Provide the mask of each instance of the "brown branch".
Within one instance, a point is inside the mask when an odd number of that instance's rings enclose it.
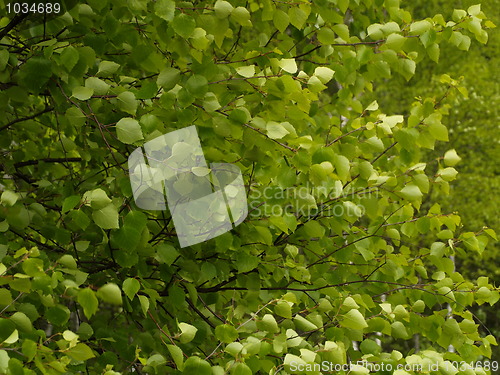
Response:
[[[51,111],[55,108],[53,107],[46,107],[45,109],[41,111],[30,116],[25,117],[16,119],[1,127],[0,126],[0,131],[7,129],[13,125],[19,122],[30,120],[35,118],[38,117],[38,116]]]
[[[80,158],[72,157],[74,158],[47,158],[36,160],[31,160],[19,162],[15,163],[14,166],[15,168],[24,167],[22,166],[36,165],[40,163],[41,162],[54,163],[75,162],[79,162],[83,160]]]

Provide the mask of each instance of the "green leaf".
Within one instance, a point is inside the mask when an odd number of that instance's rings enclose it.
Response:
[[[405,43],[406,39],[405,37],[399,34],[393,33],[388,36],[386,40],[385,45],[389,48],[395,51],[400,51],[403,47]]]
[[[138,280],[134,278],[127,278],[123,283],[123,284],[122,288],[127,297],[131,300],[134,298],[135,294],[139,291],[140,287],[140,284]]]
[[[157,0],[155,3],[154,8],[156,16],[157,15],[163,19],[169,22],[173,20],[175,11],[175,2],[172,0]]]
[[[296,329],[299,329],[303,331],[313,331],[317,330],[318,327],[308,320],[302,316],[297,314],[293,319]]]
[[[93,89],[89,87],[78,86],[74,88],[71,95],[79,100],[84,101],[90,99],[93,94],[94,94],[94,90]]]
[[[105,95],[107,94],[110,87],[111,86],[102,80],[96,77],[90,77],[85,80],[85,87],[93,89],[95,95]]]
[[[196,356],[191,356],[185,361],[184,366],[183,373],[187,374],[206,375],[212,375],[212,368],[208,362]]]
[[[400,59],[398,64],[399,70],[399,71],[405,78],[408,81],[412,78],[415,73],[416,68],[416,64],[413,60],[409,59]]]
[[[412,184],[408,184],[402,189],[401,189],[400,193],[403,197],[404,198],[410,201],[420,200],[421,199],[423,194],[422,193],[417,185]]]
[[[408,339],[409,335],[404,324],[401,322],[397,321],[391,324],[391,336],[397,339]]]
[[[49,80],[52,75],[52,65],[50,61],[44,58],[40,57],[33,57],[28,59],[26,63],[22,65],[19,69],[19,83],[23,86],[36,93],[40,92],[45,86]]]
[[[238,7],[233,9],[231,13],[231,19],[233,20],[242,26],[248,26],[248,27],[252,26],[252,22],[250,20],[250,14],[248,10],[245,8],[240,6]]]
[[[365,319],[361,313],[357,310],[355,309],[351,309],[350,311],[343,316],[343,320],[341,322],[341,326],[348,328],[351,328],[357,330],[361,330],[368,327],[368,324],[367,324]]]
[[[326,84],[327,83],[332,79],[335,72],[331,69],[327,67],[317,67],[314,72],[314,76],[318,77],[322,84]]]
[[[259,324],[262,328],[264,330],[271,333],[278,333],[281,331],[280,330],[276,321],[273,315],[269,314],[265,314],[259,323],[261,324]]]
[[[171,89],[179,82],[180,76],[180,72],[179,70],[174,68],[169,67],[164,69],[160,72],[160,73],[157,79],[157,85],[167,91]]]
[[[97,210],[93,211],[92,216],[93,219],[96,224],[103,229],[115,229],[119,228],[118,219],[118,210],[112,203],[106,206]]]
[[[279,62],[279,66],[285,71],[292,74],[297,72],[297,65],[295,61],[296,60],[292,58],[290,59],[281,59]]]
[[[122,297],[120,288],[116,284],[112,283],[109,283],[99,288],[97,292],[97,297],[99,297],[102,301],[115,305],[121,305],[123,301],[122,302]]]
[[[446,126],[436,122],[437,123],[431,123],[428,128],[430,133],[435,139],[443,141],[448,141],[448,131],[446,127]]]
[[[15,323],[18,330],[22,332],[30,332],[34,329],[33,328],[32,324],[29,318],[23,313],[18,311],[12,315],[10,319]]]
[[[150,304],[149,300],[146,296],[142,295],[138,295],[139,301],[140,301],[141,309],[145,317],[146,316],[149,309]]]
[[[279,316],[289,319],[293,318],[292,317],[292,314],[291,307],[289,303],[285,301],[282,301],[278,302],[274,309],[275,313]]]
[[[66,354],[75,360],[80,361],[85,361],[91,358],[95,357],[95,356],[90,347],[85,344],[81,343],[77,343],[74,347],[65,352],[67,353]]]
[[[179,252],[172,246],[165,243],[161,243],[154,248],[156,248],[157,256],[158,260],[162,263],[164,263],[168,265],[168,266],[172,265],[174,261],[178,258],[179,254]]]
[[[308,14],[300,7],[294,6],[296,7],[290,7],[288,11],[288,14],[290,19],[290,23],[298,29],[302,29],[308,17]]]
[[[69,254],[65,254],[59,258],[58,263],[69,269],[74,269],[75,271],[78,267],[76,261],[72,255]]]
[[[344,181],[346,181],[350,176],[350,165],[349,161],[345,156],[341,155],[335,155],[334,160],[334,164],[337,175]]]
[[[230,371],[230,375],[252,375],[253,373],[251,369],[245,363],[241,362],[237,362],[231,369]]]
[[[118,106],[121,110],[129,114],[134,115],[135,115],[137,109],[138,103],[133,93],[129,91],[125,91],[117,96]]]
[[[181,14],[176,15],[173,20],[171,24],[173,29],[177,34],[187,40],[193,33],[196,27],[196,23],[194,18],[189,15],[184,13],[179,13]]]
[[[438,171],[438,175],[441,176],[442,179],[446,181],[451,181],[455,179],[458,173],[455,169],[451,167],[447,167]]]
[[[101,61],[99,64],[97,75],[100,76],[104,77],[108,77],[112,75],[117,72],[120,67],[120,65],[114,62],[110,61]]]
[[[243,107],[244,108],[237,108],[233,110],[230,114],[228,118],[233,121],[238,122],[236,123],[243,124],[248,123],[251,119],[250,113],[247,109]]]
[[[236,72],[240,75],[246,78],[253,77],[255,74],[255,67],[254,65],[250,65],[248,66],[244,66],[238,67],[236,68]]]
[[[480,14],[481,10],[481,4],[476,4],[471,6],[467,9],[467,13],[472,16],[477,16]]]
[[[240,252],[236,257],[235,265],[240,273],[248,272],[254,269],[258,266],[259,262],[258,258],[255,256],[250,255],[244,252]]]
[[[16,328],[16,326],[14,322],[8,319],[6,319],[0,318],[0,343],[5,341],[13,333]]]
[[[72,46],[67,46],[63,51],[60,56],[61,57],[61,61],[68,71],[70,71],[74,68],[77,63],[79,59],[79,54],[77,50]]]
[[[37,350],[37,343],[31,340],[27,339],[26,338],[23,342],[22,347],[22,352],[26,357],[28,361],[32,361],[35,356],[36,356]],[[2,358],[0,356],[0,362],[2,362]]]
[[[179,337],[181,343],[185,344],[191,342],[194,338],[198,329],[192,325],[185,323],[179,323],[179,328],[181,331],[181,333]]]
[[[317,38],[319,42],[325,45],[330,45],[334,43],[335,41],[335,34],[333,30],[327,27],[322,27],[317,33]]]
[[[223,325],[218,325],[215,329],[215,335],[218,340],[225,343],[230,343],[235,341],[238,337],[238,333],[236,329],[232,326],[227,324],[221,324]]]
[[[2,49],[1,51],[0,49],[0,72],[5,70],[6,67],[8,63],[9,57],[9,53],[6,49]]]
[[[434,43],[427,48],[427,52],[430,58],[435,62],[439,62],[440,50],[439,44],[435,43]]]
[[[279,9],[276,9],[273,16],[273,23],[276,28],[281,32],[284,32],[287,28],[290,22],[289,23],[289,18],[288,14],[283,11]]]
[[[75,195],[71,195],[73,196],[66,197],[63,202],[62,209],[62,213],[65,213],[73,209],[79,204],[81,200],[80,196]]]
[[[230,15],[234,8],[233,7],[229,2],[222,0],[217,0],[215,4],[214,5],[214,10],[217,17],[222,19],[226,18]]]
[[[174,361],[178,369],[182,371],[184,364],[184,359],[182,350],[177,346],[171,345],[166,345],[168,350]]]
[[[89,319],[98,311],[98,300],[96,296],[94,291],[89,288],[84,288],[86,289],[82,289],[78,292],[77,299],[78,303],[82,306],[85,316]]]
[[[18,194],[14,192],[9,190],[5,190],[2,194],[0,199],[0,203],[5,206],[8,207],[13,206],[17,201],[19,197],[19,195]]]
[[[197,98],[201,98],[204,97],[208,90],[208,82],[205,76],[201,75],[193,75],[187,80],[185,88],[192,95]]]
[[[446,152],[444,156],[444,162],[446,166],[454,166],[460,162],[462,160],[455,150],[456,149],[451,149]]]
[[[116,123],[117,136],[120,141],[126,144],[132,144],[140,140],[144,139],[141,127],[138,121],[132,118],[122,118]]]
[[[420,20],[422,21],[417,21],[412,23],[410,26],[410,34],[415,35],[421,35],[432,28],[432,23],[426,20]]]
[[[90,191],[86,192],[83,197],[83,201],[84,201],[86,205],[90,205],[93,209],[99,209],[104,207],[110,204],[112,201],[108,196],[106,192],[100,188]]]
[[[80,109],[74,107],[70,107],[66,112],[65,115],[68,120],[69,120],[70,124],[76,127],[77,128],[81,127],[85,122],[86,121],[86,117],[85,116]]]
[[[62,305],[59,304],[49,308],[46,312],[45,315],[49,322],[57,326],[63,326],[68,321],[70,316],[70,312],[68,308],[66,306]]]
[[[267,124],[266,128],[267,130],[267,134],[269,138],[274,139],[280,139],[289,134],[289,132],[281,123],[277,123],[273,121],[272,121],[268,123]]]
[[[221,108],[221,106],[216,95],[214,93],[208,92],[207,93],[204,98],[203,104],[203,108],[208,112],[213,112],[220,108]]]
[[[154,98],[157,95],[158,91],[158,87],[155,81],[149,81],[143,83],[140,89],[135,95],[136,95],[136,99],[140,99],[142,100]]]

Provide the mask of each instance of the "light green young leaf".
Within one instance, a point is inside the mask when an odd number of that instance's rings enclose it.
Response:
[[[322,84],[326,84],[327,83],[332,79],[335,72],[331,69],[327,67],[317,67],[314,72],[314,76],[318,77]]]
[[[107,94],[110,87],[111,86],[104,81],[96,77],[90,77],[85,80],[85,87],[87,87],[93,89],[95,95],[105,95]]]
[[[163,69],[158,76],[157,81],[157,85],[167,91],[171,89],[176,85],[180,78],[180,71],[177,69],[169,67],[168,67],[164,69]]]
[[[101,61],[99,65],[97,75],[100,76],[104,77],[108,77],[117,72],[117,71],[120,67],[120,65],[114,62],[110,61]]]
[[[225,343],[230,343],[235,341],[238,337],[238,333],[236,329],[231,325],[225,324],[220,324],[222,325],[218,325],[215,329],[215,335],[218,340]]]
[[[212,368],[208,362],[196,356],[191,356],[185,361],[184,366],[183,373],[187,374],[208,375],[212,375]]]
[[[407,184],[400,192],[403,197],[404,198],[410,201],[420,200],[421,199],[423,194],[422,193],[417,185],[411,184]]]
[[[138,121],[132,118],[121,118],[116,125],[117,132],[117,136],[120,141],[127,144],[132,144],[140,140],[144,139],[141,127]]]
[[[119,229],[118,218],[118,210],[112,203],[106,206],[97,210],[93,211],[92,216],[94,221],[100,228],[105,229]]]
[[[143,295],[138,295],[139,301],[140,301],[141,309],[145,317],[146,316],[149,309],[150,303],[148,297],[147,297]]]
[[[361,330],[367,327],[368,327],[368,325],[363,315],[356,309],[351,309],[350,311],[343,316],[343,320],[341,322],[341,326],[348,328],[351,328],[357,330]]]
[[[273,16],[273,21],[274,25],[280,32],[284,32],[287,28],[289,24],[290,23],[288,14],[283,11],[279,9],[276,9]]]
[[[127,297],[131,300],[134,298],[135,294],[139,291],[140,287],[140,284],[138,280],[134,278],[127,278],[123,283],[123,284],[122,288]]]
[[[451,149],[446,152],[444,156],[444,162],[446,166],[454,166],[459,163],[462,159],[461,158],[457,153],[455,149]]]
[[[91,358],[95,357],[95,356],[90,347],[85,344],[81,343],[76,344],[73,348],[72,348],[65,352],[65,353],[73,359],[77,361],[85,361]]]
[[[410,26],[410,33],[413,35],[420,35],[431,29],[433,25],[430,21],[426,20],[420,20],[422,21],[417,21],[412,23]]]
[[[226,18],[230,15],[234,8],[233,7],[229,2],[222,0],[217,0],[214,6],[214,10],[217,17],[222,19]]]
[[[252,23],[250,19],[250,15],[249,11],[245,8],[240,6],[241,7],[234,8],[231,13],[231,18],[236,22],[242,26],[246,26],[248,27],[252,26]]]
[[[74,97],[79,100],[84,101],[90,99],[94,93],[94,89],[93,89],[89,87],[78,86],[73,89],[72,93],[72,97]]]
[[[169,22],[173,20],[175,11],[175,2],[172,0],[157,0],[154,7],[156,15]]]
[[[177,34],[187,40],[193,33],[196,27],[195,19],[191,16],[185,13],[180,13],[173,18],[172,25],[173,29]]]
[[[71,71],[77,63],[79,59],[79,54],[77,50],[77,49],[72,46],[67,46],[63,51],[60,56],[61,57],[61,61],[68,71]]]
[[[281,59],[279,62],[279,66],[285,71],[289,73],[293,74],[297,72],[297,63],[296,65],[295,59],[291,58],[292,59]]]
[[[236,67],[236,72],[240,75],[246,78],[253,77],[255,74],[255,65],[251,65],[247,66]]]
[[[13,206],[17,201],[19,197],[19,195],[18,194],[14,192],[9,190],[5,190],[2,194],[0,199],[0,203],[5,206],[8,207]]]
[[[84,288],[86,289],[82,289],[78,292],[77,299],[78,303],[82,306],[85,316],[89,319],[98,311],[98,300],[93,290],[89,288]]]
[[[125,91],[117,96],[118,103],[118,107],[123,111],[129,114],[134,115],[135,115],[137,109],[138,103],[133,93],[129,91]]]
[[[266,126],[267,132],[268,137],[272,139],[280,139],[289,134],[289,131],[280,123],[279,123],[273,121],[269,121]]]
[[[181,331],[179,338],[181,342],[181,343],[185,344],[191,342],[194,338],[198,329],[192,325],[185,323],[179,323],[179,328]]]
[[[123,302],[120,288],[116,284],[112,283],[109,283],[99,288],[97,292],[97,297],[99,297],[102,301],[115,305],[122,305]]]

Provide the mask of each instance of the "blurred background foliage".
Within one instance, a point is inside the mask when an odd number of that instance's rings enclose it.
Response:
[[[428,160],[438,160],[447,150],[454,149],[462,159],[456,168],[459,172],[458,178],[450,185],[450,195],[444,194],[437,189],[433,189],[427,198],[428,208],[435,202],[439,202],[444,212],[459,212],[464,230],[478,233],[486,226],[495,230],[499,230],[500,152],[500,134],[499,130],[500,116],[500,81],[499,77],[500,57],[500,35],[497,28],[490,31],[488,44],[472,43],[468,51],[460,51],[450,44],[442,44],[439,65],[427,58],[421,62],[414,77],[408,82],[401,76],[391,77],[387,85],[379,85],[374,92],[382,109],[389,113],[401,113],[407,115],[413,101],[419,97],[424,98],[440,91],[444,94],[446,87],[439,81],[442,74],[448,74],[453,79],[463,79],[462,84],[467,88],[468,96],[456,95],[448,116],[444,121],[449,130],[449,143],[438,143],[434,150],[429,150]],[[482,276],[487,276],[498,285],[500,281],[500,247],[498,242],[489,246],[489,251],[484,252],[480,258],[475,254],[458,252],[455,260],[457,270],[473,281]],[[463,1],[441,0],[428,1],[424,0],[402,2],[402,7],[410,11],[417,18],[424,18],[440,13],[444,15],[451,14],[453,9],[470,7],[475,1],[467,0]],[[496,309],[486,306],[474,307],[476,315],[496,338],[500,336],[500,312]],[[480,7],[498,28],[500,21],[499,2],[494,0],[483,0]],[[500,350],[495,346],[493,357],[500,358]],[[437,169],[436,163],[427,167]]]

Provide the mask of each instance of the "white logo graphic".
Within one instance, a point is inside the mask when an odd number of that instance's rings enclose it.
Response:
[[[145,154],[140,146],[129,155],[128,164],[132,189],[135,202],[139,208],[147,210],[165,210],[167,201],[181,247],[189,246],[218,236],[232,229],[232,221],[235,227],[246,218],[248,211],[245,189],[240,169],[235,165],[224,163],[212,163],[208,169],[195,126],[191,126],[158,137],[144,144]]]

